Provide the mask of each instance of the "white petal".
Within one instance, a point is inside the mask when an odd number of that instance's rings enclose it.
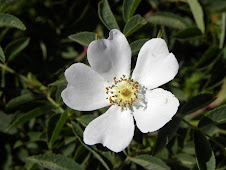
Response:
[[[168,48],[166,43],[163,39],[159,38],[155,38],[146,42],[141,49],[138,55],[136,66],[133,73],[132,78],[145,86],[150,89],[152,89],[160,86],[168,82],[174,78],[178,71],[179,66],[174,54],[170,53],[169,54]]]
[[[106,98],[106,83],[103,78],[90,67],[85,65],[85,64],[78,63],[70,66],[65,72],[65,76],[68,82],[67,88],[62,91],[61,95],[65,104],[69,107],[76,110],[87,111],[89,111],[101,108],[109,105],[110,104],[108,100]]]
[[[84,132],[84,142],[89,145],[93,145],[98,143],[102,143],[104,147],[105,146],[111,150],[115,152],[119,152],[123,150],[128,146],[132,139],[134,134],[134,124],[133,117],[129,110],[125,110],[123,111],[122,112],[121,107],[115,106],[111,106],[107,111],[107,112],[95,119],[91,122],[89,123]]]
[[[108,39],[104,39],[93,41],[89,44],[88,48],[87,55],[88,60],[91,67],[108,81],[112,81],[115,76],[118,80],[124,73],[128,78],[130,74],[131,58],[131,50],[127,40],[125,36],[119,30],[115,29],[114,29],[110,31]]]
[[[133,113],[136,123],[137,127],[144,133],[156,131],[157,130],[164,126],[165,124],[171,120],[171,119],[176,113],[178,109],[179,103],[178,99],[170,92],[159,88],[157,89],[151,90],[147,90],[146,93],[147,106],[146,109],[142,108],[138,109],[134,108],[134,113]]]

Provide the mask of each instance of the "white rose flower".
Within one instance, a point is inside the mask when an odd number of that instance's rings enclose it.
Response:
[[[136,66],[130,79],[131,59],[131,49],[126,38],[119,30],[114,29],[110,31],[108,39],[104,39],[92,41],[89,45],[87,53],[88,61],[91,67],[81,63],[77,63],[70,66],[65,72],[65,76],[68,82],[67,88],[63,90],[61,95],[65,104],[72,109],[83,111],[90,111],[111,105],[111,106],[106,112],[89,123],[84,132],[83,139],[87,145],[93,145],[101,142],[106,147],[115,152],[119,152],[126,148],[133,138],[135,125],[144,133],[152,132],[158,130],[171,120],[178,110],[179,102],[177,98],[170,92],[158,87],[170,81],[174,78],[178,71],[179,66],[174,54],[169,52],[166,42],[160,38],[154,38],[146,42],[142,47],[138,55]],[[135,118],[136,123],[133,122]]]

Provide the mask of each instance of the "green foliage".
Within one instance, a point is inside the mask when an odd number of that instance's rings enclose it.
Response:
[[[138,156],[130,159],[130,160],[135,163],[142,166],[143,167],[147,169],[153,169],[164,170],[168,170],[171,168],[169,167],[161,160],[157,158],[153,157],[149,155],[140,155]]]
[[[136,15],[131,18],[129,20],[126,24],[124,28],[123,32],[125,35],[127,37],[139,29],[147,23],[145,19],[143,19],[140,15]]]
[[[207,106],[215,100],[216,98],[211,94],[205,93],[207,94],[201,94],[194,97],[189,100],[183,107],[181,111],[181,114],[184,115],[192,113],[200,109],[205,107],[206,106]]]
[[[202,32],[203,33],[205,33],[205,28],[204,17],[203,10],[199,2],[197,1],[199,0],[188,0],[188,3],[190,7],[192,13],[195,20],[196,24],[198,27]]]
[[[120,29],[116,20],[113,14],[109,5],[108,0],[101,0],[103,1],[99,2],[98,7],[98,13],[99,17],[102,22],[109,30],[114,29],[119,29],[120,31]]]
[[[82,169],[79,164],[78,164],[71,159],[68,158],[64,156],[57,154],[41,154],[43,155],[32,156],[28,158],[28,160],[36,163],[43,167],[50,169],[61,170],[82,170]]]
[[[226,107],[225,105],[223,106],[213,110],[204,116],[200,121],[198,125],[200,127],[212,125],[216,125],[226,123]]]
[[[134,55],[136,55],[144,44],[144,43],[148,41],[148,39],[139,39],[141,40],[137,40],[133,42],[130,44],[132,53]]]
[[[210,170],[215,169],[215,163],[216,165],[214,153],[213,152],[208,140],[207,140],[205,136],[202,132],[198,130],[194,130],[194,139],[196,155],[197,159],[198,167],[200,170]]]
[[[88,46],[89,44],[90,43],[96,39],[96,34],[91,32],[79,32],[81,33],[74,34],[69,36],[70,39],[84,46]],[[101,39],[100,35],[99,37],[98,35],[98,39]]]
[[[141,1],[142,0],[124,0],[123,3],[123,9],[122,11],[124,20],[127,22],[128,22],[128,20],[132,17],[134,13]]]
[[[145,1],[137,0],[110,1],[106,0],[97,1],[89,0],[85,2],[81,0],[72,1],[68,0],[23,1],[13,0],[0,0],[0,127],[1,149],[0,170],[13,169],[17,170],[24,169],[32,170],[45,169],[163,169],[205,169],[225,169],[225,154],[226,140],[225,135],[226,115],[226,81],[225,77],[226,55],[225,37],[226,17],[226,2],[222,0],[209,0],[165,1],[149,0]],[[78,111],[71,109],[65,105],[61,97],[61,93],[67,85],[64,73],[66,68],[75,63],[79,62],[88,65],[87,56],[87,48],[92,41],[108,37],[109,30],[122,28],[123,32],[127,38],[131,48],[132,54],[131,70],[135,68],[139,51],[146,42],[152,38],[161,37],[166,40],[170,52],[174,54],[179,63],[179,71],[175,78],[161,88],[171,91],[180,101],[180,106],[176,115],[163,127],[156,132],[142,134],[136,126],[133,139],[130,144],[123,152],[115,153],[99,144],[90,146],[83,143],[83,133],[86,126],[98,116],[105,113],[108,107],[93,111]]]
[[[1,14],[0,12],[0,27],[12,27],[17,28],[22,30],[26,30],[26,28],[24,24],[16,17],[12,15],[6,14]]]
[[[159,12],[155,13],[146,18],[148,22],[149,22],[153,24],[163,25],[169,27],[171,27],[177,29],[184,29],[190,26],[191,26],[189,21],[188,23],[188,18],[187,20],[184,18],[178,15],[168,12]]]

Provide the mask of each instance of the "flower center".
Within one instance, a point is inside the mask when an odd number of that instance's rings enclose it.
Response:
[[[105,99],[109,99],[110,103],[110,104],[115,105],[121,106],[123,110],[125,108],[123,107],[131,106],[138,98],[138,94],[137,96],[138,91],[138,87],[139,83],[138,82],[134,82],[132,78],[126,79],[124,74],[118,81],[115,76],[114,79],[114,83],[112,86],[106,87],[107,92],[105,93],[109,96]]]

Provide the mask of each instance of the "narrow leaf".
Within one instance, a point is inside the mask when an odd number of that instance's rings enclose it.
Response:
[[[0,59],[4,64],[5,62],[5,57],[4,52],[1,46],[0,47]]]
[[[210,47],[209,47],[200,58],[196,65],[194,66],[197,67],[203,67],[207,66],[213,62],[216,57],[219,53],[220,51],[218,47],[214,45]]]
[[[189,27],[191,28],[187,28],[185,29],[180,31],[173,35],[173,37],[180,39],[193,39],[197,37],[199,37],[203,34],[202,33],[197,27]]]
[[[174,115],[173,119],[162,128],[160,130],[158,133],[157,139],[156,140],[155,145],[152,152],[153,155],[157,154],[159,151],[167,145],[174,135],[179,127],[181,122],[181,119],[175,116]]]
[[[48,119],[47,124],[46,134],[47,138],[47,142],[50,143],[50,140],[53,134],[53,132],[59,119],[61,115],[59,114],[52,114],[54,115],[50,115],[52,116]]]
[[[211,103],[217,98],[213,96],[214,95],[207,93],[203,93],[205,94],[201,94],[196,96],[192,98],[186,103],[185,104],[182,108],[181,113],[182,115],[186,115],[194,112],[209,105]]]
[[[202,132],[198,130],[194,130],[194,139],[195,149],[197,160],[197,162],[199,170],[211,170],[215,169],[215,157],[211,147],[208,140],[207,140],[205,136]]]
[[[112,12],[108,2],[107,0],[103,0],[99,2],[98,7],[98,13],[99,17],[102,22],[109,30],[113,29],[117,29],[120,30],[120,29],[116,20]]]
[[[155,157],[153,157],[149,155],[139,155],[139,156],[132,158],[130,158],[131,161],[147,169],[166,170],[170,170],[170,167],[169,167],[161,160]]]
[[[85,144],[82,140],[83,133],[81,129],[75,122],[71,122],[72,127],[71,127],[75,135],[83,146],[91,152],[102,164],[107,170],[111,170],[110,169],[107,164],[97,152],[93,149]]]
[[[12,61],[15,57],[17,55],[24,49],[27,47],[30,41],[30,38],[24,38],[16,40],[15,40],[8,44],[5,49],[5,54],[8,58],[8,62]]]
[[[98,116],[96,116],[92,114],[88,115],[84,115],[76,119],[83,125],[86,126],[93,120],[97,117]]]
[[[204,19],[203,10],[199,2],[197,1],[199,0],[189,0],[187,1],[189,5],[191,10],[197,26],[198,26],[198,28],[203,32],[201,33],[205,33],[205,28]]]
[[[62,155],[58,154],[41,154],[43,155],[39,155],[31,156],[27,158],[28,160],[33,162],[36,163],[42,167],[50,169],[59,170],[82,170],[81,166],[77,163],[71,159]]]
[[[170,27],[177,29],[184,29],[190,26],[190,22],[187,17],[187,20],[184,18],[178,15],[168,12],[157,12],[153,14],[146,18],[147,21],[154,24],[162,25]]]
[[[123,8],[122,13],[123,11],[123,17],[126,22],[132,17],[134,13],[141,1],[142,0],[124,0],[123,3]]]
[[[24,114],[19,117],[13,122],[11,124],[9,127],[9,129],[16,126],[21,125],[27,122],[32,119],[47,113],[48,111],[49,113],[50,106],[40,106],[42,107],[38,107]]]
[[[49,144],[50,149],[52,149],[54,144],[62,129],[68,118],[68,116],[67,112],[65,112],[61,114],[60,118],[57,123],[55,128],[52,134]]]
[[[211,111],[204,116],[200,121],[198,125],[200,127],[202,127],[208,125],[215,125],[219,124],[226,123],[226,105],[223,106],[218,108],[217,108]]]
[[[136,55],[144,44],[144,43],[148,41],[148,39],[139,39],[141,40],[137,40],[131,43],[130,45],[132,53],[132,55]]]
[[[74,41],[84,46],[88,46],[92,41],[96,40],[96,36],[97,34],[96,33],[88,32],[81,32],[79,33],[70,35],[69,38]],[[101,38],[102,37],[98,36],[97,36],[99,40]]]
[[[12,27],[17,28],[22,30],[26,30],[26,28],[24,24],[23,24],[21,20],[14,16],[13,15],[5,14],[0,13],[0,27]]]
[[[17,108],[16,107],[31,101],[35,100],[35,96],[31,93],[27,93],[29,94],[24,94],[20,96],[16,97],[12,99],[6,104],[5,108],[10,110],[11,109]]]
[[[134,16],[130,19],[129,20],[126,24],[124,28],[123,32],[125,35],[127,37],[139,29],[147,23],[148,22],[139,15],[136,15]]]
[[[49,86],[66,86],[67,85],[67,81],[65,77],[64,77],[61,79],[57,80],[54,82],[48,85]]]

